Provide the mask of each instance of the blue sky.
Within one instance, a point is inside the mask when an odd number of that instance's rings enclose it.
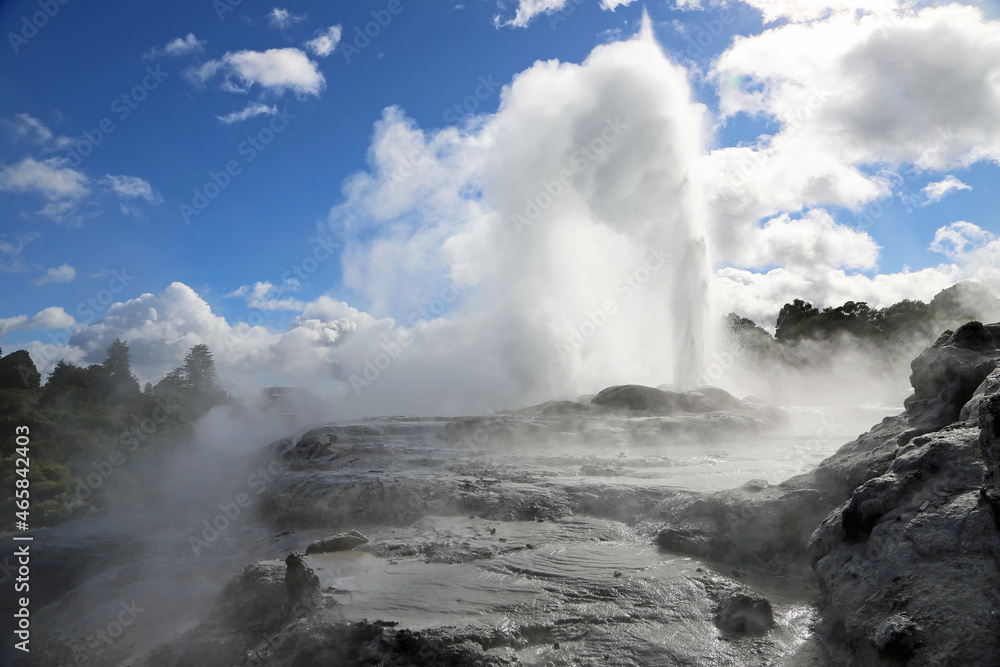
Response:
[[[785,300],[800,295],[828,305],[849,297],[889,303],[905,296],[926,298],[955,278],[994,279],[999,132],[971,112],[943,154],[930,156],[942,109],[920,107],[921,80],[895,79],[864,81],[849,67],[865,57],[905,61],[911,54],[891,47],[954,28],[985,40],[998,35],[995,2],[932,16],[885,1],[866,11],[886,24],[873,31],[852,0],[825,3],[733,2],[620,2],[592,0],[300,2],[264,3],[247,0],[220,14],[221,2],[197,4],[104,2],[68,2],[43,21],[39,2],[0,2],[0,306],[4,350],[27,346],[50,358],[58,354],[83,362],[93,360],[109,336],[143,329],[133,320],[88,331],[112,294],[114,303],[161,293],[173,283],[184,283],[229,327],[263,314],[265,332],[276,336],[300,326],[306,306],[326,297],[368,316],[404,320],[413,309],[406,299],[385,298],[350,278],[378,268],[376,250],[387,226],[338,224],[337,207],[361,217],[366,209],[342,189],[351,175],[379,173],[369,153],[377,145],[376,124],[393,105],[424,138],[448,143],[447,129],[461,129],[474,145],[472,125],[499,121],[502,89],[540,60],[582,64],[595,47],[632,38],[647,11],[656,40],[689,82],[691,103],[702,105],[706,224],[714,268],[740,271],[720,277],[718,310],[731,308],[767,322]],[[838,95],[822,99],[801,126],[787,115],[798,94],[842,76],[856,108],[845,111]],[[899,147],[866,148],[869,119],[898,102]],[[720,186],[741,149],[763,154],[773,152],[736,195]],[[231,162],[239,170],[202,211],[185,217],[184,209]],[[458,275],[460,262],[442,263],[427,280],[402,277],[401,284],[433,289]],[[824,39],[865,33],[853,53],[818,55]],[[317,245],[337,248],[302,279],[286,281],[293,268],[314,255]],[[963,102],[958,88],[941,102],[1000,114],[996,89],[986,101]],[[979,71],[966,53],[955,54],[954,66],[990,82],[990,50]],[[169,342],[184,345],[209,334],[181,327]],[[270,306],[254,306],[250,294],[263,281]],[[380,16],[383,21],[367,45],[357,35]],[[306,43],[322,35],[330,38],[331,53]],[[246,148],[249,137],[274,138],[259,150]],[[775,269],[799,270],[795,280],[778,279]],[[152,362],[144,374],[153,380],[163,367]],[[927,70],[929,92],[943,74]],[[250,117],[226,123],[221,118],[244,111]],[[941,182],[937,201],[923,188]],[[834,141],[820,120],[847,138]],[[772,196],[776,184],[790,188],[782,197]],[[929,270],[913,280],[900,273]],[[785,215],[789,224],[766,224]]]

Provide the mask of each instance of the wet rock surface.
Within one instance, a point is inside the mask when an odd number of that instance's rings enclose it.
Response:
[[[32,664],[151,665],[512,665],[690,665],[708,660],[719,664],[764,665],[794,653],[809,632],[816,615],[803,586],[776,579],[754,584],[771,602],[775,624],[760,635],[720,631],[714,622],[719,596],[703,580],[699,562],[664,552],[649,543],[660,506],[689,495],[681,491],[699,483],[721,488],[733,478],[776,474],[774,460],[762,458],[756,437],[771,425],[761,408],[659,414],[574,401],[485,416],[452,419],[386,418],[315,428],[257,451],[230,485],[191,511],[191,519],[136,533],[138,548],[37,613],[41,647]],[[140,617],[113,642],[101,645],[95,637],[133,598],[142,609]],[[796,451],[792,472],[816,463],[829,448],[803,453],[798,437],[774,436],[768,443]],[[229,507],[241,492],[251,499],[236,516]],[[702,388],[704,400],[736,401]]]
[[[368,542],[368,539],[358,531],[352,530],[352,531],[335,535],[310,543],[306,550],[306,554],[333,552],[351,550]]]
[[[996,486],[1000,427],[1000,326],[973,322],[945,334],[911,363],[913,392],[900,416],[888,418],[821,463],[816,470],[773,486],[748,483],[742,488],[664,504],[657,543],[668,549],[776,572],[814,570],[820,584],[821,635],[839,664],[882,665],[1000,664],[1000,495]]]

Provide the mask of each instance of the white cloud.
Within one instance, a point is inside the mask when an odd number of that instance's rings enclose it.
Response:
[[[22,254],[24,247],[33,240],[39,237],[38,231],[32,233],[18,236],[14,241],[8,240],[8,235],[4,233],[0,233],[0,271],[8,273],[15,273],[24,271],[27,267],[24,261]]]
[[[67,283],[73,281],[76,277],[76,269],[65,263],[57,267],[49,268],[43,276],[33,281],[34,285],[39,286],[47,284]]]
[[[66,200],[75,200],[81,198],[89,192],[88,185],[89,179],[82,173],[70,167],[67,159],[55,157],[39,161],[29,156],[14,165],[7,166],[0,169],[0,191],[37,194],[51,201]]]
[[[307,50],[319,57],[325,57],[331,54],[339,43],[342,36],[342,27],[339,25],[335,25],[328,28],[312,40],[307,41],[304,45]]]
[[[168,43],[162,47],[155,47],[143,56],[148,59],[166,56],[180,56],[203,52],[206,41],[197,39],[193,33],[188,33],[184,38],[179,37]]]
[[[636,1],[634,0],[600,0],[600,4],[603,9],[614,11],[617,7],[622,6],[627,6]]]
[[[757,268],[781,266],[810,269],[816,272],[831,268],[868,270],[876,268],[880,248],[867,233],[858,231],[838,223],[825,210],[812,210],[800,219],[793,219],[787,213],[769,220],[751,232],[741,245],[729,256],[734,265],[750,268]]]
[[[0,338],[17,330],[32,329],[47,330],[73,327],[76,323],[75,319],[60,307],[49,307],[39,312],[33,317],[22,315],[4,319],[0,319]]]
[[[996,238],[993,234],[972,223],[959,221],[936,230],[934,239],[930,247],[932,251],[943,254],[951,259],[959,259],[970,251],[984,247]]]
[[[245,285],[226,295],[227,298],[238,297],[245,297],[249,307],[264,310],[301,310],[306,307],[303,302],[293,298],[276,298],[290,291],[297,291],[301,287],[297,281],[291,279],[281,286],[276,286],[266,281],[256,283],[252,286]]]
[[[882,15],[839,15],[828,20],[805,24],[790,24],[738,39],[716,62],[712,75],[719,81],[721,110],[725,115],[764,113],[778,120],[786,137],[794,137],[813,147],[815,159],[832,159],[851,165],[880,162],[907,162],[932,170],[982,159],[1000,160],[1000,22],[986,20],[979,9],[955,4]]]
[[[124,175],[113,175],[107,174],[100,181],[101,185],[105,186],[121,198],[126,199],[140,198],[151,204],[158,204],[163,202],[162,196],[154,190],[149,182],[139,177]]]
[[[261,115],[274,115],[278,112],[275,105],[269,106],[258,103],[252,103],[239,112],[232,112],[224,116],[216,116],[223,124],[230,125]]]
[[[826,267],[815,270],[802,266],[780,267],[763,273],[731,267],[719,269],[716,273],[716,289],[718,301],[718,312],[735,312],[764,326],[774,326],[780,306],[797,298],[807,300],[819,307],[838,306],[848,301],[864,301],[874,308],[885,307],[904,299],[930,300],[935,294],[965,277],[961,268],[952,263],[918,270],[870,276],[862,273],[849,273],[843,270]]]
[[[304,21],[308,15],[294,15],[288,9],[275,7],[268,14],[269,23],[270,27],[283,30],[297,23]]]
[[[498,15],[494,18],[494,22],[497,26],[524,27],[528,25],[533,19],[542,14],[550,14],[564,9],[572,0],[518,0],[515,16],[510,19],[505,21]]]
[[[294,48],[281,48],[262,51],[247,50],[227,53],[219,59],[208,61],[198,68],[189,71],[189,75],[198,82],[204,83],[221,73],[224,77],[222,88],[230,92],[245,93],[254,85],[260,85],[265,91],[280,95],[290,90],[299,95],[317,95],[325,86],[325,80],[317,65],[301,50]]]
[[[863,221],[865,206],[880,209],[894,204],[901,165],[912,164],[920,170],[940,170],[981,160],[1000,160],[1000,23],[986,20],[978,9],[960,5],[891,11],[881,4],[871,5],[873,13],[858,15],[854,2],[820,3],[822,20],[781,25],[754,35],[739,37],[714,63],[709,76],[718,83],[722,120],[744,113],[776,120],[779,130],[748,145],[715,149],[705,159],[714,219],[713,248],[723,263],[740,254],[762,218],[819,207],[840,206],[854,210]],[[774,14],[804,20],[813,15],[804,3],[769,3]]]
[[[966,184],[954,176],[949,174],[943,180],[929,183],[921,191],[925,198],[923,205],[926,205],[937,202],[953,192],[963,190],[970,190],[973,188]]]

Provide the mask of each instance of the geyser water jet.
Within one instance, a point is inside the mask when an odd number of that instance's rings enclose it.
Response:
[[[411,346],[384,372],[377,389],[362,397],[342,396],[338,404],[367,403],[356,412],[471,412],[591,393],[614,383],[702,385],[708,266],[705,242],[705,206],[699,166],[703,151],[703,106],[692,101],[686,70],[669,60],[656,42],[647,18],[635,38],[596,47],[583,63],[537,62],[504,86],[498,111],[469,120],[465,126],[426,132],[394,107],[377,123],[370,157],[372,169],[347,181],[345,202],[331,212],[330,225],[346,234],[345,283],[368,298],[376,315],[404,316],[420,308],[418,292],[433,293],[433,285],[447,279],[461,288],[461,301],[445,316],[414,328]],[[401,156],[421,155],[420,168],[401,180]],[[355,365],[347,345],[331,352],[348,370]]]

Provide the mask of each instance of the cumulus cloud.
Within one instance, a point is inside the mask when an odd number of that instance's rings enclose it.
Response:
[[[966,184],[954,176],[949,174],[943,180],[929,183],[921,191],[925,198],[923,205],[927,205],[933,203],[938,202],[946,196],[956,191],[967,190],[971,190],[973,187]]]
[[[575,5],[579,5],[584,0],[517,0],[515,13],[513,17],[505,20],[499,14],[494,17],[494,23],[499,27],[525,27],[540,15],[549,14],[575,9]],[[631,5],[636,0],[599,0],[599,4],[603,9],[614,11],[617,7]]]
[[[319,57],[326,57],[330,55],[339,43],[342,37],[342,27],[339,25],[335,25],[328,28],[313,39],[306,42],[304,45],[308,51]]]
[[[75,268],[65,263],[57,267],[49,268],[43,276],[33,281],[34,285],[39,286],[47,284],[72,282],[76,277],[77,272]]]
[[[712,72],[719,83],[721,112],[730,116],[740,112],[767,114],[779,121],[785,135],[796,135],[814,146],[816,159],[832,158],[850,164],[890,161],[913,163],[922,168],[935,169],[1000,156],[1000,22],[987,20],[979,8],[954,5],[856,17],[849,14],[807,24],[788,24],[737,40],[718,60]]]
[[[804,3],[768,3],[772,15],[795,20],[736,40],[715,62],[708,76],[718,84],[722,120],[742,114],[775,120],[778,130],[748,145],[718,148],[705,157],[713,214],[713,247],[723,262],[738,258],[755,234],[760,219],[826,206],[844,207],[855,211],[860,223],[868,206],[880,210],[895,203],[901,165],[912,164],[919,170],[937,170],[1000,157],[1000,23],[987,20],[978,8],[958,5],[912,9],[871,5],[868,12],[855,12],[855,3],[818,3],[824,12],[814,16]],[[946,192],[952,183],[946,178],[940,186]],[[937,185],[924,195],[936,194]]]
[[[36,194],[53,201],[64,200],[73,200],[81,198],[89,192],[88,184],[89,180],[83,173],[70,167],[66,158],[54,157],[39,161],[29,156],[24,158],[16,164],[3,167],[0,171],[0,191]]]
[[[254,103],[249,105],[240,111],[227,114],[223,116],[216,116],[223,124],[230,125],[241,122],[254,117],[262,115],[275,115],[277,112],[277,107],[273,105],[269,106],[258,103]]]
[[[151,204],[158,204],[163,202],[162,197],[152,186],[149,182],[139,177],[124,175],[115,175],[107,174],[99,182],[122,199],[141,199]]]
[[[291,13],[288,9],[275,7],[267,14],[270,27],[283,30],[306,19],[308,15],[296,15]]]
[[[169,56],[173,57],[187,55],[194,53],[203,52],[206,41],[197,39],[193,33],[188,33],[184,38],[179,37],[161,47],[155,47],[146,53],[144,57],[148,59]]]
[[[755,268],[781,266],[809,269],[818,272],[831,268],[867,270],[876,268],[880,248],[870,235],[838,223],[824,210],[812,210],[797,220],[786,214],[770,219],[750,233],[743,244],[731,254],[730,258],[734,264],[747,268]]]
[[[22,315],[4,319],[0,319],[0,338],[16,331],[27,329],[48,330],[66,328],[75,326],[75,319],[60,307],[49,307],[39,312],[32,317]]]
[[[904,271],[896,273],[869,275],[836,269],[813,271],[801,266],[775,268],[763,273],[732,267],[720,268],[716,274],[720,310],[736,312],[764,326],[774,326],[780,306],[797,298],[805,299],[820,307],[838,306],[850,300],[867,302],[871,307],[885,307],[904,299],[930,300],[937,292],[967,277],[961,268],[953,264],[943,264],[916,271]]]
[[[961,221],[937,229],[930,250],[943,254],[952,259],[958,259],[967,254],[970,250],[979,249],[995,240],[995,236],[991,233],[972,223]]]
[[[226,295],[227,298],[240,297],[245,297],[249,307],[264,310],[286,310],[297,311],[301,310],[306,306],[303,302],[291,297],[277,298],[286,293],[292,291],[298,291],[301,287],[297,280],[292,279],[280,286],[276,286],[267,281],[257,282],[253,286],[245,285]]]
[[[208,61],[199,67],[189,71],[189,75],[197,82],[204,83],[221,74],[223,78],[222,88],[228,92],[247,93],[254,85],[258,85],[265,91],[279,96],[289,90],[299,95],[318,95],[325,86],[325,79],[315,63],[302,51],[296,48],[281,48],[262,51],[247,50],[227,53],[218,59]]]

